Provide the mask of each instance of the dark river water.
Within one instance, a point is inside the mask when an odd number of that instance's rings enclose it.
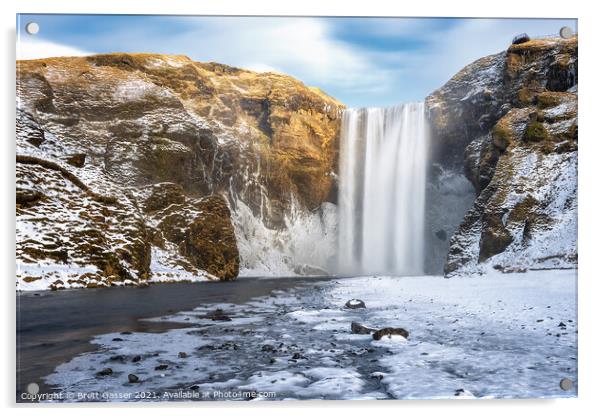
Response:
[[[148,322],[145,318],[159,317],[181,311],[190,310],[201,305],[219,303],[241,304],[253,298],[268,295],[273,291],[311,284],[328,278],[305,277],[275,278],[262,278],[246,277],[233,281],[219,282],[157,284],[142,288],[130,287],[33,292],[16,292],[17,310],[17,399],[30,383],[37,383],[40,387],[40,393],[48,392],[51,388],[43,383],[42,378],[51,373],[58,364],[68,361],[73,356],[96,348],[90,341],[92,337],[104,333],[128,331],[135,332],[161,332],[186,325],[172,322]]]

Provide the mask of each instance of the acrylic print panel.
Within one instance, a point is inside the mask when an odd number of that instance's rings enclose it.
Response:
[[[67,15],[17,15],[16,190],[17,402],[114,402],[317,399],[504,398],[576,397],[577,393],[577,21],[572,19],[494,19]]]

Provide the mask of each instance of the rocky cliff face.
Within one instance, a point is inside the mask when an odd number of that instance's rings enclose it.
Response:
[[[259,269],[264,265],[250,255],[287,239],[295,226],[298,234],[306,221],[322,221],[332,210],[328,203],[336,198],[335,177],[340,103],[290,77],[273,73],[257,73],[213,63],[196,63],[183,56],[112,54],[77,58],[58,58],[17,62],[17,240],[18,286],[23,288],[46,287],[91,286],[195,278],[235,279],[240,268]],[[310,268],[296,252],[282,250],[278,260],[291,270],[302,272]]]
[[[544,39],[513,45],[505,52],[483,58],[466,67],[426,100],[435,147],[433,156],[439,165],[454,172],[462,169],[476,191],[477,199],[451,238],[445,273],[451,275],[479,272],[491,267],[504,271],[531,268],[575,267],[577,260],[576,242],[577,210],[577,38],[569,39]]]

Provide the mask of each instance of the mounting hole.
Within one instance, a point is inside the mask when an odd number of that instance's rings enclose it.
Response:
[[[566,39],[568,39],[572,37],[573,35],[573,31],[570,27],[566,26],[565,26],[561,28],[559,33],[561,38]]]
[[[573,384],[571,380],[567,378],[562,378],[559,384],[559,385],[562,390],[567,391],[571,389]]]
[[[38,24],[34,22],[30,22],[26,25],[25,29],[28,34],[32,35],[36,35],[39,31],[40,28]]]
[[[32,395],[34,395],[38,393],[39,391],[39,385],[36,383],[31,383],[27,385],[27,392]]]

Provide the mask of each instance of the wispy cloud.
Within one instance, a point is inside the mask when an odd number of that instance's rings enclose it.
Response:
[[[513,35],[522,32],[538,35],[556,33],[562,25],[575,25],[574,21],[523,19],[308,18],[196,17],[157,16],[144,17],[39,16],[42,21],[39,39],[34,42],[24,34],[18,57],[26,58],[63,55],[81,55],[89,52],[151,52],[187,55],[196,61],[214,61],[260,71],[277,71],[292,75],[309,85],[318,86],[350,106],[378,106],[420,100],[442,84],[465,65],[482,56],[501,51],[507,47]]]
[[[45,40],[27,38],[20,40],[17,46],[17,59],[24,60],[51,57],[74,56],[81,56],[90,55],[91,52],[72,46]]]

